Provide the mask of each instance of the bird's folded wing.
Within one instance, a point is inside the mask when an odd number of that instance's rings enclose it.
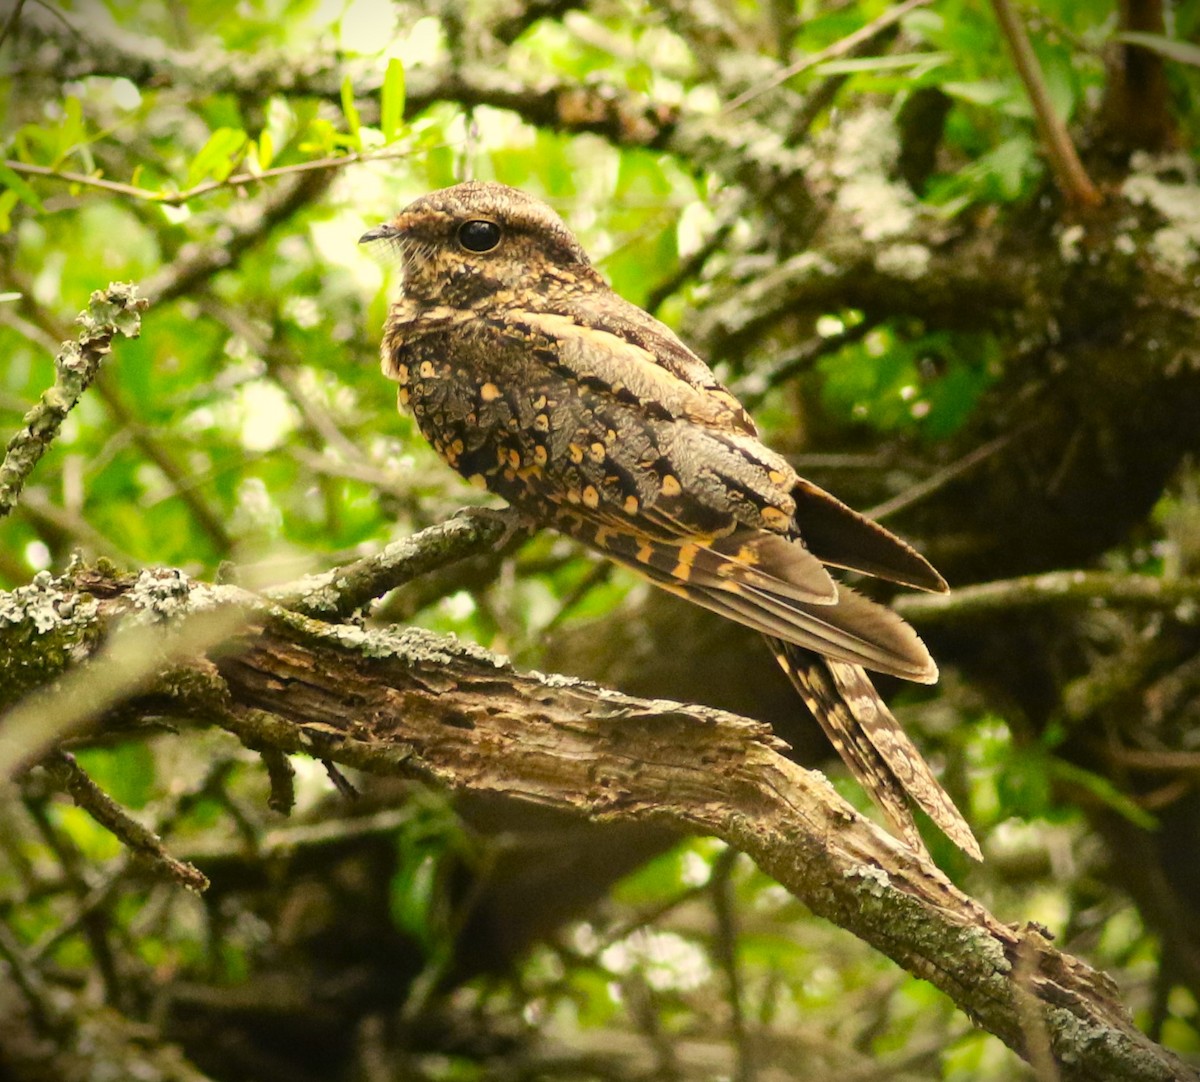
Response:
[[[765,634],[842,661],[918,682],[931,683],[937,680],[937,667],[915,631],[893,612],[839,585],[834,603],[801,598],[778,578],[768,577],[760,567],[733,572],[716,558],[730,559],[712,546],[679,546],[595,526],[576,516],[566,516],[555,525],[616,561],[631,568],[664,589]],[[799,545],[791,545],[792,550],[812,559]],[[736,535],[716,544],[734,545]],[[774,540],[789,545],[782,537]]]

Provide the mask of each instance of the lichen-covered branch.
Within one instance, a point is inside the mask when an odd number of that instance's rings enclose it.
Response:
[[[16,505],[27,478],[56,437],[66,417],[96,377],[103,359],[111,352],[112,340],[118,335],[137,337],[140,332],[140,314],[149,303],[139,296],[135,286],[128,283],[112,283],[106,289],[93,292],[88,307],[77,319],[83,328],[76,341],[65,341],[55,359],[55,382],[25,416],[20,429],[9,441],[0,470],[0,518],[9,514]]]
[[[821,777],[787,760],[767,726],[720,711],[616,694],[585,682],[516,671],[504,659],[419,629],[374,631],[326,624],[231,588],[180,582],[167,596],[146,587],[156,572],[123,579],[83,570],[45,586],[42,599],[29,599],[30,621],[52,622],[43,639],[79,647],[60,656],[86,655],[103,630],[124,619],[185,620],[191,612],[234,606],[250,619],[216,654],[168,672],[124,710],[172,711],[226,727],[250,746],[314,755],[374,773],[416,776],[456,789],[504,795],[606,821],[654,822],[717,835],[742,850],[815,912],[841,925],[942,989],[977,1022],[1028,1056],[1031,1010],[1063,1079],[1183,1080],[1196,1075],[1134,1029],[1106,978],[1052,947],[1035,929],[1005,926],[933,868],[852,810]],[[42,647],[11,606],[0,630],[0,647],[32,654]]]
[[[291,610],[323,619],[342,619],[376,598],[419,577],[481,552],[491,546],[504,543],[521,522],[518,513],[470,508],[448,520],[391,543],[378,553],[355,562],[275,589],[270,592],[271,599]]]
[[[926,625],[1000,611],[1072,604],[1098,604],[1168,610],[1184,605],[1193,610],[1200,601],[1200,580],[1191,577],[1177,578],[1083,570],[1066,570],[966,586],[942,595],[905,595],[895,598],[892,606],[907,619]]]
[[[514,112],[530,124],[565,132],[598,134],[619,146],[653,147],[675,153],[698,168],[714,169],[764,194],[790,185],[793,196],[803,190],[804,153],[785,146],[783,138],[754,121],[694,112],[661,103],[618,86],[551,80],[527,82],[503,70],[479,66],[468,71],[448,66],[414,66],[407,74],[405,115],[411,119],[436,102],[449,101],[468,107],[486,105]],[[252,55],[180,53],[129,34],[101,28],[87,34],[72,34],[53,21],[40,20],[33,36],[39,45],[28,53],[39,70],[55,70],[70,78],[103,75],[127,78],[139,85],[193,88],[263,101],[278,93],[340,101],[341,81],[349,70],[364,123],[376,121],[383,70],[351,63],[335,56]]]

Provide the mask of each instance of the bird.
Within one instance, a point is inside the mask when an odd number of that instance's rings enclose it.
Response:
[[[388,310],[381,345],[382,372],[398,384],[398,400],[436,452],[466,480],[503,498],[529,523],[558,530],[670,592],[764,634],[773,653],[852,774],[879,806],[895,834],[919,855],[928,858],[911,806],[920,807],[952,842],[977,861],[983,854],[967,822],[872,684],[866,669],[925,684],[937,681],[937,666],[916,632],[892,610],[857,593],[828,572],[845,569],[927,592],[947,590],[945,579],[910,545],[798,474],[784,457],[763,444],[748,411],[669,327],[613,291],[556,211],[534,195],[496,182],[469,181],[426,194],[360,238],[360,243],[389,245],[400,256],[400,297]]]

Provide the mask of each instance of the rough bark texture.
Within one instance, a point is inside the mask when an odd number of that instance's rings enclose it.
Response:
[[[789,762],[768,727],[721,711],[626,696],[583,682],[516,671],[502,659],[423,631],[383,632],[329,625],[258,601],[238,589],[191,584],[174,572],[145,572],[133,579],[83,571],[20,596],[6,595],[0,645],[46,670],[63,667],[65,642],[77,656],[123,620],[173,625],[226,605],[247,613],[249,622],[210,658],[201,657],[165,673],[148,689],[132,689],[121,720],[167,711],[220,725],[254,748],[311,754],[375,773],[418,777],[474,793],[497,793],[602,821],[651,823],[712,833],[744,851],[812,910],[851,931],[950,995],[972,1018],[1024,1055],[1047,1042],[1063,1079],[1188,1079],[1194,1074],[1135,1030],[1106,978],[1053,947],[1035,928],[1006,926],[924,862],[851,810],[822,778]],[[58,664],[39,657],[39,649],[53,641]],[[46,638],[27,634],[39,620]]]

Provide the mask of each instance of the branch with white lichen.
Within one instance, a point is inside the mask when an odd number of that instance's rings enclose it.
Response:
[[[1048,1047],[1063,1079],[1183,1080],[1197,1076],[1135,1029],[1106,977],[1053,947],[1036,928],[1004,925],[927,863],[851,809],[822,778],[787,759],[767,726],[718,710],[622,695],[582,681],[517,671],[502,658],[421,629],[371,630],[324,623],[229,586],[212,587],[163,569],[120,578],[102,571],[81,571],[0,597],[0,652],[20,656],[48,685],[66,670],[85,673],[103,663],[97,656],[117,626],[134,620],[163,634],[202,615],[233,611],[237,628],[215,653],[201,652],[133,688],[120,717],[172,714],[225,728],[253,748],[312,755],[373,773],[421,778],[455,790],[499,794],[603,821],[645,822],[711,834],[742,850],[812,910],[845,928],[946,992],[970,1016],[1023,1055]]]
[[[1058,608],[1071,603],[1132,608],[1168,610],[1182,608],[1193,613],[1200,604],[1200,580],[1193,577],[1176,578],[1080,570],[1066,570],[966,586],[947,594],[908,594],[893,599],[893,607],[907,619],[925,626],[990,613],[1051,606]]]
[[[55,359],[55,382],[25,416],[21,427],[9,442],[0,469],[0,518],[9,514],[16,505],[27,478],[58,434],[64,420],[96,377],[103,359],[111,352],[112,340],[118,335],[134,338],[140,333],[140,313],[148,306],[131,283],[113,283],[106,289],[93,292],[87,309],[77,318],[83,329],[76,340],[64,342]]]
[[[268,591],[271,600],[293,611],[323,619],[342,619],[379,597],[422,576],[479,553],[490,547],[504,545],[521,526],[522,520],[516,511],[467,508],[450,519],[393,542],[377,553],[348,564]]]

